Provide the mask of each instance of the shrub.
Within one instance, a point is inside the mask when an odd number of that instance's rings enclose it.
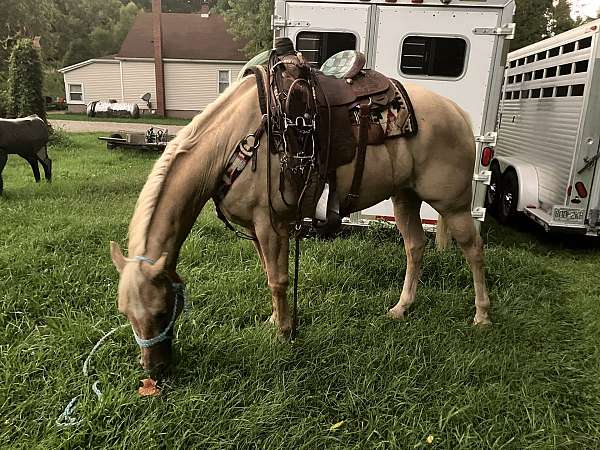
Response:
[[[39,51],[33,47],[33,42],[29,39],[20,39],[13,47],[9,61],[7,99],[7,104],[8,116],[13,117],[21,117],[36,114],[46,122],[45,102],[42,93],[43,79],[43,75]]]

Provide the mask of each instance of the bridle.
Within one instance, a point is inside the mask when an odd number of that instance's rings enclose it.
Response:
[[[153,346],[171,338],[170,331],[172,330],[179,310],[186,311],[187,307],[186,290],[185,285],[181,279],[177,276],[177,280],[174,280],[170,277],[172,288],[175,294],[175,299],[170,321],[164,330],[156,336],[149,339],[141,338],[136,332],[132,324],[132,331],[137,344],[141,349],[153,347]],[[153,265],[156,263],[156,260],[143,256],[135,256],[133,259]]]

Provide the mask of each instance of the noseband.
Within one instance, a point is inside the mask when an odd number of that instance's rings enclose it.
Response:
[[[138,335],[132,325],[132,329],[136,342],[140,348],[149,348],[168,339],[172,339],[169,333],[173,327],[177,316],[177,313],[179,306],[184,312],[187,308],[186,293],[185,284],[182,282],[176,282],[171,280],[171,286],[175,293],[175,300],[170,321],[165,329],[161,333],[154,337],[149,339],[143,339]],[[135,256],[134,259],[154,265],[157,261],[144,256]]]

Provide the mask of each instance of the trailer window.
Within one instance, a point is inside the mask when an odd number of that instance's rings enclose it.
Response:
[[[573,85],[571,88],[571,96],[583,96],[584,90],[584,84],[579,84],[577,85]]]
[[[578,49],[580,49],[589,48],[591,45],[591,36],[586,38],[585,38],[578,41]]]
[[[588,68],[588,60],[581,60],[583,61],[579,61],[575,62],[575,73],[579,73],[586,72]]]
[[[570,42],[572,43],[565,44],[563,45],[563,49],[562,53],[564,54],[572,52],[575,50],[575,42]]]
[[[410,75],[421,75],[426,76],[455,78],[460,76],[463,72],[465,66],[467,45],[465,40],[461,38],[451,37],[409,36],[404,39],[402,45],[400,66],[400,70],[403,74]]]
[[[559,75],[564,76],[562,75],[567,75],[571,74],[572,64],[570,63],[566,64],[564,64],[560,66]]]
[[[556,75],[557,71],[557,67],[555,66],[551,67],[546,68],[546,73],[545,78],[557,76]]]
[[[330,57],[344,50],[357,50],[357,39],[355,35],[351,33],[337,32],[301,32],[297,35],[296,42],[296,50],[302,53],[305,59],[313,66],[319,67]]]
[[[568,86],[558,86],[556,90],[556,97],[566,97],[568,94]]]

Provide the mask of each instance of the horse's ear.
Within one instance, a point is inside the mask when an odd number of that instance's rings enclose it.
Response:
[[[119,273],[121,273],[126,263],[126,260],[121,251],[118,244],[111,240],[110,245],[111,257],[114,265]]]
[[[165,276],[166,274],[165,270],[167,261],[167,253],[162,253],[161,257],[152,265],[146,264],[142,264],[143,270],[150,279],[155,280],[161,276]]]

